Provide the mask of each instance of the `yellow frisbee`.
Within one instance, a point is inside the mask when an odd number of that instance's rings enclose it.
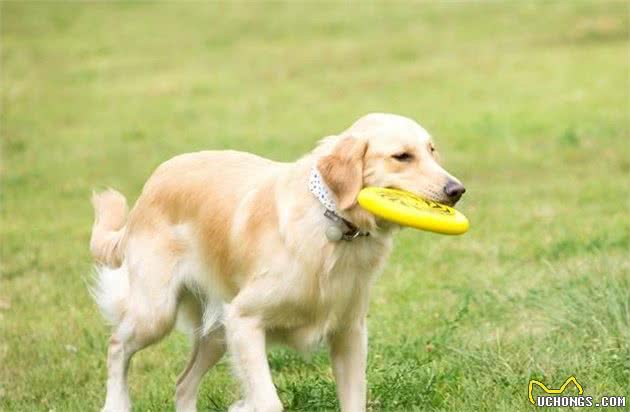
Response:
[[[376,187],[368,187],[359,191],[358,202],[361,207],[375,215],[401,225],[442,234],[457,235],[465,233],[469,227],[469,221],[462,213],[448,206],[422,198],[412,193],[400,190]]]

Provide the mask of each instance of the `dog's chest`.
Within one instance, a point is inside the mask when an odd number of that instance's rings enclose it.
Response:
[[[291,318],[287,328],[282,330],[282,340],[300,350],[308,350],[353,321],[365,315],[370,285],[373,277],[387,257],[388,249],[369,245],[348,245],[327,257],[321,270],[312,272],[307,282],[296,283],[292,296],[292,304],[288,305],[286,314]]]
[[[355,274],[339,273],[330,273],[328,279],[322,280],[316,292],[295,290],[295,296],[299,299],[286,306],[284,313],[288,318],[285,328],[281,328],[281,340],[302,351],[308,351],[319,344],[343,325],[349,321],[360,302],[368,297],[362,297],[363,291],[368,284],[357,285],[357,279],[353,279]]]

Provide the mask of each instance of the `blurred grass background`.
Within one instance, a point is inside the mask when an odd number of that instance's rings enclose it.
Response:
[[[90,3],[1,2],[2,93],[1,133],[0,411],[97,411],[104,399],[107,330],[86,290],[91,264],[87,246],[93,214],[88,200],[91,189],[112,185],[134,200],[153,168],[175,154],[204,149],[236,148],[280,160],[293,160],[312,148],[320,137],[340,131],[366,112],[394,112],[415,118],[434,135],[446,167],[463,180],[469,190],[459,208],[471,218],[472,231],[454,239],[410,230],[400,233],[394,255],[375,287],[370,313],[369,410],[373,411],[524,411],[533,409],[527,399],[527,382],[534,377],[555,388],[573,373],[589,395],[630,395],[630,270],[629,2],[479,2],[419,3],[403,1],[370,3],[138,2]],[[325,411],[338,409],[329,362],[323,350],[306,359],[282,348],[269,355],[275,381],[287,411]],[[130,379],[136,411],[171,410],[175,378],[186,363],[188,343],[176,334],[135,357]],[[225,360],[203,381],[199,410],[225,410],[239,395]]]

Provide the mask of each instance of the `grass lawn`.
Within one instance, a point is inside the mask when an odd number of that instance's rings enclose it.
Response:
[[[471,232],[457,238],[406,230],[398,236],[395,252],[375,287],[370,308],[369,411],[532,411],[526,392],[530,377],[557,388],[573,374],[589,396],[630,395],[630,241],[629,2],[381,3],[338,5],[296,1],[289,3],[80,3],[3,2],[1,6],[2,86],[1,140],[0,411],[97,411],[104,399],[106,341],[109,333],[85,287],[92,267],[87,245],[93,216],[88,199],[92,189],[112,185],[133,200],[156,165],[176,154],[210,148],[236,148],[287,161],[311,149],[320,137],[342,130],[360,116],[371,111],[395,112],[418,119],[435,137],[446,167],[463,180],[469,190],[458,208],[471,219]],[[275,382],[287,411],[330,411],[338,409],[330,364],[323,349],[307,359],[281,347],[269,354]],[[136,357],[129,377],[136,411],[173,410],[174,380],[187,361],[188,341],[177,333]],[[224,411],[240,395],[226,359],[203,380],[199,409]]]

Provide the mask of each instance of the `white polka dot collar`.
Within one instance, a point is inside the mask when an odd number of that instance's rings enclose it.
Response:
[[[317,167],[313,167],[310,174],[309,181],[309,190],[320,202],[326,209],[332,211],[336,211],[336,203],[331,191],[327,186],[322,177]]]

